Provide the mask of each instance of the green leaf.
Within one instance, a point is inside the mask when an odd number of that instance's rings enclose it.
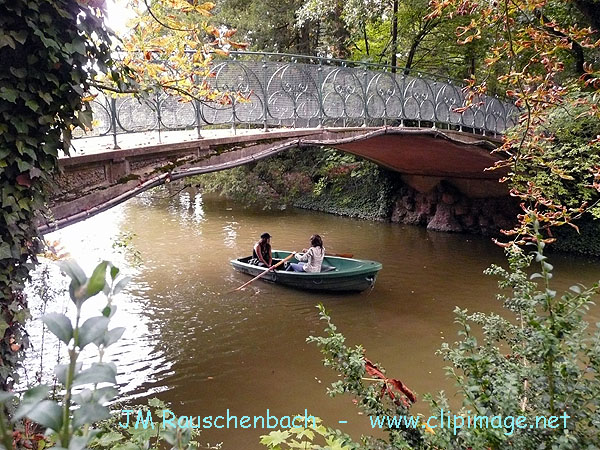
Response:
[[[0,98],[2,98],[9,102],[16,103],[16,100],[19,96],[19,92],[18,90],[5,87],[1,87],[3,88],[0,88]]]
[[[110,318],[111,317],[114,315],[117,309],[117,307],[116,305],[112,305],[108,306],[108,304],[102,311],[103,316]]]
[[[290,437],[290,433],[287,431],[273,431],[267,435],[261,436],[260,443],[270,448],[274,448],[280,444],[284,444],[289,437]]]
[[[97,265],[87,283],[86,294],[88,298],[93,296],[102,291],[105,285],[106,281],[106,272],[108,261],[104,261]]]
[[[101,343],[103,343],[105,347],[107,347],[113,344],[119,340],[122,336],[126,329],[123,327],[117,327],[106,332],[102,338],[100,342]]]
[[[0,34],[0,49],[5,46],[9,46],[10,47],[15,51],[16,47],[14,40],[9,36],[5,34]]]
[[[93,128],[92,124],[93,120],[92,110],[88,108],[85,109],[78,112],[77,117],[81,123],[82,123],[84,128],[91,129]]]
[[[67,375],[70,364],[66,363],[67,364],[59,364],[55,366],[54,371],[58,381],[62,384],[65,385],[67,381]],[[81,370],[82,364],[81,362],[77,362],[75,366],[75,374]]]
[[[112,280],[115,280],[120,270],[117,267],[113,266],[112,266],[110,270],[110,275]]]
[[[21,30],[17,31],[12,31],[11,34],[14,39],[22,45],[26,42],[28,34],[27,30]]]
[[[129,277],[124,277],[118,282],[113,291],[113,292],[115,295],[119,293],[130,281],[132,279]]]
[[[48,105],[52,104],[53,100],[53,99],[52,95],[46,92],[38,91],[38,93],[39,97],[43,99]]]
[[[111,363],[95,363],[89,368],[82,371],[75,376],[73,384],[75,386],[86,384],[95,383],[93,384],[106,382],[116,384],[116,366]]]
[[[90,343],[95,341],[99,338],[103,336],[107,329],[110,320],[106,317],[102,316],[98,316],[87,319],[82,325],[79,330],[78,340],[77,345],[82,349]]]
[[[114,443],[121,441],[123,439],[123,435],[119,433],[115,432],[109,432],[104,434],[98,439],[94,443],[98,446],[104,447],[108,447],[112,448]]]
[[[125,443],[118,445],[112,448],[112,450],[138,450],[140,449],[139,445],[137,445],[131,442],[125,442]]]
[[[60,406],[53,401],[49,400],[44,400],[37,405],[34,409],[30,411],[27,415],[30,419],[44,426],[56,431],[60,430],[62,423],[62,410]]]
[[[73,413],[73,427],[78,428],[85,424],[92,424],[96,422],[110,417],[110,414],[107,408],[97,403],[88,403],[83,405]]]
[[[344,445],[343,441],[338,438],[334,436],[330,436],[326,438],[327,448],[329,450],[351,450],[351,447]]]
[[[3,259],[8,259],[12,258],[12,254],[10,246],[7,242],[2,242],[0,245],[0,260]]]
[[[85,273],[81,268],[76,261],[72,259],[61,261],[58,264],[61,270],[66,274],[79,285],[83,285],[87,280]]]
[[[81,405],[87,403],[94,403],[103,404],[112,400],[119,395],[119,391],[115,388],[110,386],[104,386],[106,387],[98,388],[93,390],[89,389],[83,389],[78,393],[73,395],[73,399],[77,404]]]
[[[45,385],[40,385],[26,391],[23,397],[17,410],[14,415],[14,419],[17,420],[29,414],[29,412],[37,406],[43,399],[47,398],[49,390],[49,387]]]
[[[157,398],[154,397],[148,400],[148,404],[150,407],[162,409],[166,408],[166,404],[164,402]]]
[[[62,314],[56,313],[50,313],[43,316],[42,319],[43,322],[48,328],[58,339],[66,344],[68,344],[73,336],[73,330],[71,322],[68,317]]]
[[[31,164],[28,162],[21,159],[17,159],[16,162],[17,162],[17,166],[21,172],[25,172],[29,171],[29,169],[33,168],[32,164]]]
[[[72,133],[70,129],[65,127],[62,131],[63,149],[66,152],[68,152],[70,148],[72,137]]]
[[[32,111],[37,112],[39,109],[39,104],[34,100],[27,100],[25,103],[25,105],[29,107]]]
[[[27,75],[27,69],[23,67],[16,68],[14,67],[10,67],[9,70],[15,77],[20,78],[25,78]]]

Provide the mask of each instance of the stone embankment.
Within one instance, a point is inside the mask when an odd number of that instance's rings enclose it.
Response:
[[[428,192],[423,193],[416,190],[407,185],[401,186],[396,192],[396,199],[393,204],[390,218],[391,222],[425,226],[430,230],[448,232],[462,232],[489,235],[498,235],[501,229],[509,229],[513,227],[519,210],[517,202],[510,196],[486,198],[470,198],[449,184],[443,181]]]

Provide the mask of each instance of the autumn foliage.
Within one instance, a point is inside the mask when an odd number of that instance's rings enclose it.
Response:
[[[120,37],[120,58],[124,66],[128,69],[134,84],[139,92],[163,90],[175,95],[181,95],[185,101],[193,98],[203,101],[212,101],[227,103],[231,102],[231,93],[217,91],[209,82],[213,75],[210,68],[214,55],[228,55],[228,50],[246,48],[247,44],[232,40],[236,30],[211,25],[210,20],[215,4],[211,2],[176,0],[131,0],[130,7],[136,11],[136,16],[129,24],[130,32]],[[117,81],[109,78],[105,81],[112,83]],[[124,86],[116,86],[118,91],[122,91]]]
[[[561,167],[560,158],[546,156],[555,144],[555,136],[551,129],[550,115],[559,110],[574,114],[573,121],[585,116],[600,120],[598,102],[600,83],[598,71],[589,61],[599,54],[600,42],[598,31],[589,26],[591,20],[577,10],[581,2],[570,2],[559,0],[495,0],[491,1],[463,0],[432,0],[429,18],[464,16],[471,18],[470,22],[456,30],[458,44],[465,44],[488,35],[495,44],[489,50],[485,63],[491,73],[502,73],[498,80],[505,89],[506,96],[520,108],[518,126],[505,134],[503,144],[497,151],[507,157],[494,167],[508,169],[508,174],[503,181],[513,182],[518,175],[532,170],[558,182],[574,179],[575,175]],[[521,199],[524,212],[520,217],[520,226],[506,233],[519,242],[531,234],[534,218],[538,220],[546,230],[552,226],[570,223],[582,214],[590,204],[583,202],[575,207],[566,205],[551,196],[543,186],[531,180],[527,183],[512,183],[511,195]],[[489,79],[485,75],[468,80],[468,99],[465,109],[478,104],[480,96],[487,92]],[[596,190],[600,166],[585,175],[587,187]],[[588,143],[590,152],[599,153],[599,135]]]

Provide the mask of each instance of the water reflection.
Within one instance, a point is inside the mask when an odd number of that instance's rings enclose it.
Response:
[[[229,409],[237,415],[271,414],[294,414],[306,408],[329,423],[355,435],[370,432],[366,419],[358,414],[349,398],[330,399],[324,394],[326,384],[336,379],[333,373],[322,367],[318,349],[305,343],[306,336],[323,333],[314,305],[323,301],[350,344],[363,344],[370,359],[381,362],[392,376],[397,377],[419,393],[453,388],[443,375],[443,361],[434,353],[443,341],[455,341],[454,306],[483,311],[501,310],[495,298],[497,281],[481,274],[491,263],[504,263],[503,252],[486,238],[430,232],[421,228],[356,220],[305,211],[263,211],[247,209],[220,199],[204,198],[192,189],[168,186],[147,193],[105,213],[48,236],[62,241],[89,273],[100,259],[110,259],[133,276],[132,283],[117,301],[119,308],[113,326],[127,326],[124,337],[111,351],[119,366],[118,382],[128,397],[147,396],[156,393],[182,415],[215,415]],[[305,293],[258,281],[242,292],[230,292],[249,278],[230,269],[229,259],[250,254],[253,244],[265,230],[272,234],[274,249],[302,250],[311,234],[320,233],[329,252],[353,253],[356,257],[381,261],[384,265],[373,291],[348,295]],[[588,285],[600,278],[596,259],[552,255],[559,289],[579,281]],[[266,430],[211,430],[204,433],[203,441],[224,442],[224,450],[259,449],[258,436]],[[144,262],[135,269],[130,258],[112,250],[113,238],[123,231],[135,233],[133,244]],[[68,302],[63,296],[50,306],[59,312]],[[40,336],[37,321],[29,326],[35,341]],[[339,425],[338,420],[348,420],[348,425]],[[31,363],[31,374],[38,367]],[[594,312],[590,320],[599,320]]]
[[[148,301],[152,288],[141,275],[146,268],[129,265],[125,254],[112,247],[121,232],[130,230],[124,223],[127,206],[121,205],[88,221],[72,225],[67,229],[45,236],[50,241],[59,240],[64,248],[81,266],[88,275],[101,260],[109,260],[121,269],[122,274],[131,276],[132,280],[123,292],[117,295],[113,301],[118,311],[111,321],[111,327],[126,327],[122,339],[106,350],[104,360],[117,362],[119,369],[118,380],[124,394],[133,394],[146,383],[161,380],[172,364],[156,344],[158,336],[153,334],[149,316]],[[31,337],[32,348],[24,370],[24,383],[30,384],[40,380],[50,384],[53,376],[52,370],[56,361],[66,361],[66,348],[53,336],[43,330],[38,319],[45,313],[55,312],[66,313],[73,321],[76,311],[67,294],[69,281],[52,261],[42,261],[42,265],[36,272],[28,289],[33,321],[29,322],[27,329]],[[99,313],[106,304],[105,298],[98,296],[87,300],[82,311],[82,321]],[[46,270],[53,293],[47,303],[36,294],[36,286],[41,284]],[[90,346],[82,352],[81,360],[85,365],[97,360],[97,352]],[[45,367],[45,373],[39,373],[40,361],[51,361]]]

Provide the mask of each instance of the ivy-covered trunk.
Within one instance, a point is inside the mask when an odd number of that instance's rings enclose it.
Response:
[[[109,74],[113,65],[108,47],[109,35],[103,23],[100,1],[44,0],[33,2],[22,0],[0,0],[0,60],[3,66],[0,72],[0,189],[2,210],[0,221],[0,383],[6,391],[17,379],[16,371],[23,358],[28,342],[24,324],[28,316],[27,302],[22,291],[36,260],[41,241],[35,222],[39,215],[43,213],[50,182],[57,170],[58,154],[61,149],[68,150],[72,127],[90,125],[91,110],[82,102],[98,69]]]

